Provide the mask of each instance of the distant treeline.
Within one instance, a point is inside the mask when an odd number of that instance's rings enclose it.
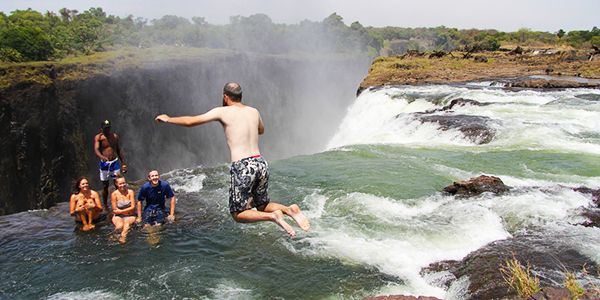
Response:
[[[81,12],[64,8],[57,14],[49,11],[43,14],[32,9],[12,11],[10,15],[0,12],[0,61],[40,61],[88,54],[129,46],[144,48],[159,45],[174,45],[184,47],[201,47],[236,50],[272,54],[278,54],[300,51],[311,53],[358,53],[375,57],[379,55],[381,48],[388,48],[392,55],[408,50],[444,50],[448,51],[476,46],[488,50],[496,50],[504,44],[554,47],[564,45],[580,48],[600,47],[600,30],[596,26],[590,31],[572,31],[568,33],[561,29],[555,33],[531,31],[525,28],[509,33],[492,30],[460,30],[443,26],[432,28],[408,28],[388,27],[382,28],[364,27],[357,21],[346,27],[342,17],[334,13],[320,22],[305,20],[296,25],[276,24],[265,14],[256,14],[248,17],[232,16],[228,25],[212,25],[207,23],[203,17],[193,17],[189,20],[185,18],[171,15],[149,21],[141,17],[135,18],[131,15],[124,18],[107,15],[100,7]]]

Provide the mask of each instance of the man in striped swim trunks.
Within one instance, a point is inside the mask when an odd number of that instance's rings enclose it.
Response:
[[[264,133],[264,126],[258,110],[242,104],[242,89],[237,83],[227,83],[223,90],[223,106],[214,108],[203,114],[194,116],[170,117],[164,114],[156,117],[155,121],[159,123],[170,123],[186,127],[191,127],[219,120],[224,129],[231,156],[231,181],[229,203],[229,209],[234,220],[240,223],[250,223],[264,221],[273,221],[293,237],[296,233],[293,228],[284,220],[283,215],[287,214],[305,231],[309,231],[310,225],[308,220],[296,204],[287,206],[269,201],[268,186],[269,173],[268,164],[260,154],[258,146],[258,136]]]
[[[108,120],[103,120],[101,124],[102,133],[97,134],[94,139],[95,144],[94,147],[95,153],[100,159],[99,167],[100,179],[103,185],[102,190],[102,197],[104,208],[108,210],[107,201],[109,190],[109,178],[115,180],[117,175],[121,173],[121,167],[124,173],[128,172],[125,164],[119,143],[119,138],[117,134],[111,133],[111,122]]]

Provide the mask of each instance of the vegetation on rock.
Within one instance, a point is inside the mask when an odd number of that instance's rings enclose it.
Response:
[[[410,51],[403,55],[388,57],[379,57],[374,60],[369,70],[369,74],[360,85],[361,89],[373,86],[390,85],[415,85],[431,83],[469,81],[490,78],[505,78],[521,76],[540,75],[569,76],[600,79],[600,61],[594,51],[555,49],[548,51],[541,51],[531,48],[516,47],[513,51],[489,51],[481,50],[469,52],[462,51],[425,53],[417,51]],[[476,58],[485,56],[485,61]]]

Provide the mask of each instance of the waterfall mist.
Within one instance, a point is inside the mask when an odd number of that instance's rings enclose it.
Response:
[[[260,140],[261,153],[269,160],[275,160],[291,156],[322,151],[337,129],[349,105],[354,101],[356,88],[365,76],[369,61],[363,57],[357,56],[340,59],[304,59],[282,58],[267,55],[229,52],[197,60],[189,59],[164,61],[135,69],[127,69],[108,76],[101,76],[85,81],[79,92],[82,113],[88,112],[85,137],[90,143],[90,169],[97,170],[97,159],[92,151],[93,136],[100,132],[100,122],[108,118],[113,124],[112,132],[117,133],[129,171],[127,175],[129,180],[145,179],[148,170],[156,168],[162,173],[173,169],[204,165],[210,166],[230,162],[229,153],[221,124],[214,122],[191,128],[155,123],[154,116],[163,113],[173,116],[201,114],[221,104],[223,86],[228,82],[238,82],[243,88],[243,103],[257,108],[260,112],[266,129]]]

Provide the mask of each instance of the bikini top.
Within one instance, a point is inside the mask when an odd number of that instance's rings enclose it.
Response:
[[[117,201],[117,208],[120,209],[125,209],[130,207],[131,205],[131,201],[129,200],[126,202],[121,202]]]

